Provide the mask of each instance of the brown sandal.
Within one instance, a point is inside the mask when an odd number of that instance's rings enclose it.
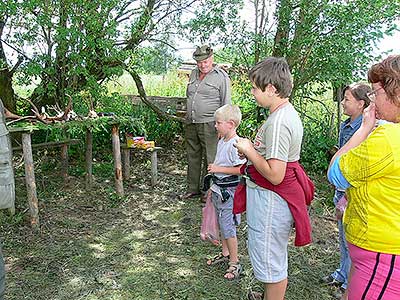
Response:
[[[264,294],[262,293],[250,290],[249,289],[248,296],[248,300],[263,300],[264,298]]]
[[[225,273],[224,278],[228,280],[238,280],[243,270],[243,269],[240,263],[238,262],[229,262],[229,266]],[[230,274],[234,276],[232,277],[226,277],[227,274]]]
[[[222,252],[217,255],[207,260],[207,265],[210,266],[211,266],[222,263],[229,262],[229,255],[225,256],[224,256]]]

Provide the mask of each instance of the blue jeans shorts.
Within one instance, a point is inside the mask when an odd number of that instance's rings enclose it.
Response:
[[[274,283],[279,282],[287,278],[288,274],[288,253],[287,246],[293,223],[293,218],[286,201],[277,194],[269,190],[258,188],[254,188],[247,186],[246,190],[247,194],[247,205],[248,245],[248,250],[254,274],[256,279],[264,283]]]

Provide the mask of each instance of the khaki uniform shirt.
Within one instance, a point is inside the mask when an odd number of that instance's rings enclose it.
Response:
[[[231,89],[230,80],[226,72],[214,65],[214,68],[208,73],[206,75],[203,80],[199,80],[200,71],[196,67],[191,73],[187,87],[187,106],[186,123],[206,123],[214,121],[214,112],[220,107],[231,102]]]

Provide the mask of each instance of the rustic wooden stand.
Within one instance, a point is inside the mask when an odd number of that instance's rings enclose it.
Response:
[[[130,152],[131,150],[138,151],[143,151],[150,152],[151,154],[151,183],[153,187],[157,184],[158,170],[157,164],[158,165],[157,151],[162,149],[161,147],[157,147],[151,148],[144,150],[136,148],[129,147],[128,148],[126,144],[121,144],[123,163],[122,168],[123,172],[123,178],[126,180],[130,178]]]
[[[61,147],[61,174],[66,182],[68,178],[68,146],[74,144],[78,144],[80,140],[74,139],[67,139],[62,141],[50,142],[38,144],[31,144],[31,134],[36,128],[11,128],[10,133],[22,133],[22,145],[19,147],[14,147],[13,151],[23,151],[25,170],[25,176],[31,219],[31,225],[35,228],[39,229],[39,214],[37,193],[35,179],[32,149],[55,147]],[[115,186],[117,195],[124,196],[123,179],[128,179],[130,176],[130,151],[133,149],[137,151],[139,149],[133,148],[128,148],[125,144],[121,145],[119,135],[119,125],[117,120],[109,120],[112,127],[111,133],[112,137],[112,147],[114,164]],[[86,182],[89,189],[92,185],[93,179],[93,135],[90,126],[86,133],[86,150],[85,154],[86,166]],[[153,187],[157,184],[158,171],[157,166],[157,152],[162,147],[156,147],[145,150],[139,150],[151,153],[151,183]]]
[[[34,165],[32,149],[36,149],[54,147],[61,147],[61,174],[65,182],[68,177],[68,151],[68,145],[79,143],[79,140],[73,139],[68,140],[44,143],[36,144],[31,145],[31,134],[34,129],[26,128],[11,128],[9,133],[15,133],[17,132],[22,134],[22,146],[17,147],[13,147],[13,151],[21,151],[22,149],[25,169],[25,178],[27,190],[27,195],[31,218],[31,225],[34,229],[38,229],[40,224],[39,221],[39,214],[37,193],[34,170]]]

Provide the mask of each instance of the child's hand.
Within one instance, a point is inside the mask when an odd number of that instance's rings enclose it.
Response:
[[[217,173],[218,171],[218,165],[213,164],[209,164],[207,168],[208,172],[211,173]]]
[[[253,146],[252,142],[248,139],[243,138],[239,138],[237,142],[234,146],[236,147],[238,151],[238,155],[242,158],[245,158],[247,153],[253,148]]]

